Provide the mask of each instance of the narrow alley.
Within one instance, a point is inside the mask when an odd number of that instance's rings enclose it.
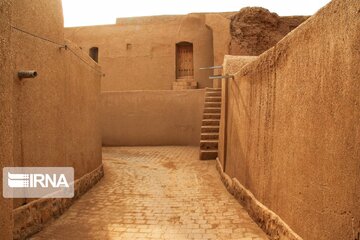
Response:
[[[317,0],[304,4],[300,1],[243,1],[237,0],[200,2],[137,0],[133,1],[69,0],[0,0],[0,193],[0,240],[124,240],[128,239],[205,240],[360,240],[360,0]]]
[[[47,239],[227,239],[247,239],[252,240],[269,239],[251,219],[245,210],[227,191],[221,182],[215,167],[215,161],[198,161],[198,147],[119,147],[117,148],[103,148],[103,160],[105,171],[105,177],[87,193],[74,203],[67,212],[31,239],[36,240]]]

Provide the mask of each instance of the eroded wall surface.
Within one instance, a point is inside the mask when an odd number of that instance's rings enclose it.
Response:
[[[101,76],[100,69],[87,54],[82,53],[75,45],[64,41],[62,8],[60,0],[53,1],[41,0],[26,0],[22,1],[14,1],[13,10],[13,26],[22,30],[13,29],[11,39],[12,49],[14,56],[13,80],[14,88],[14,166],[60,167],[71,166],[75,168],[75,178],[77,179],[97,168],[101,163],[101,131],[99,122],[100,80]],[[15,76],[19,70],[36,70],[38,74],[37,78],[20,80]],[[32,200],[30,199],[15,199],[14,208]],[[61,46],[65,44],[69,45],[67,49]],[[42,38],[35,37],[29,34],[39,36]]]
[[[257,56],[274,46],[279,41],[291,31],[297,27],[309,17],[301,16],[280,17],[276,13],[272,13],[268,10],[260,7],[247,7],[240,10],[239,12],[232,16],[230,26],[231,40],[229,48],[229,53],[232,55]]]
[[[273,48],[262,55],[258,59],[242,68],[235,76],[235,80],[229,82],[229,96],[227,116],[228,122],[226,136],[227,144],[225,162],[225,171],[252,192],[258,200],[277,214],[298,234],[304,239],[324,240],[355,239],[360,229],[360,123],[360,79],[360,2],[356,0],[334,0],[305,23],[288,35]]]
[[[13,223],[12,218],[12,199],[4,199],[2,195],[2,178],[3,180],[2,171],[3,167],[11,167],[13,164],[13,142],[13,135],[12,131],[13,123],[12,115],[13,109],[12,103],[13,93],[13,86],[11,72],[11,63],[12,57],[10,49],[10,45],[11,29],[9,23],[11,20],[11,7],[12,1],[1,1],[0,4],[0,71],[0,126],[0,199],[0,231],[1,239],[8,240],[12,239],[12,227]]]
[[[139,91],[117,92],[103,92],[101,102],[102,107],[101,111],[102,121],[103,145],[108,146],[150,146],[173,145],[199,145],[200,141],[200,131],[202,118],[205,90],[179,90],[169,91],[165,90],[163,91]]]

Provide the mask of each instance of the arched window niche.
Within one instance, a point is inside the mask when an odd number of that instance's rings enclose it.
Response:
[[[176,78],[179,79],[193,79],[194,75],[193,51],[193,44],[189,42],[180,42],[176,44]]]

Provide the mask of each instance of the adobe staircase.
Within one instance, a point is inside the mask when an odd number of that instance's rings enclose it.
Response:
[[[201,130],[200,151],[200,157],[199,155],[200,160],[206,160],[215,159],[218,155],[219,128],[220,124],[221,104],[221,88],[206,88],[205,99],[204,111]]]

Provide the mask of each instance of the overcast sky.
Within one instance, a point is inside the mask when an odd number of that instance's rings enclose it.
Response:
[[[329,0],[125,0],[62,0],[65,22],[65,27],[76,26],[96,25],[105,24],[115,24],[116,18],[125,17],[162,15],[183,14],[194,12],[218,12],[237,11],[242,8],[248,6],[260,6],[268,9],[282,16],[297,15],[312,15],[319,9],[331,1]]]

